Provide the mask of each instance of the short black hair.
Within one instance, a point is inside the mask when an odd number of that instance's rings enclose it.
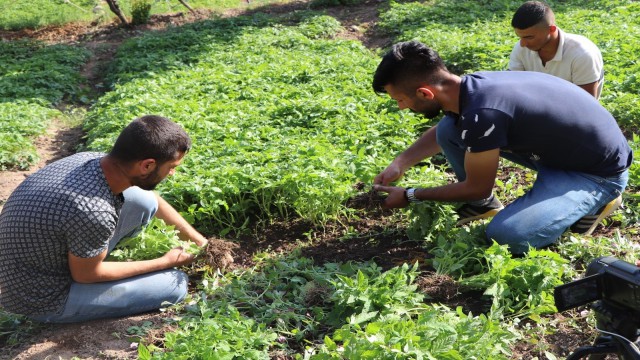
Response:
[[[395,44],[388,53],[384,55],[374,74],[372,86],[375,93],[386,93],[384,87],[387,85],[413,85],[419,82],[425,82],[434,83],[438,81],[434,76],[435,72],[440,69],[446,70],[446,66],[436,51],[418,41],[413,40]]]
[[[546,3],[538,1],[527,1],[517,9],[512,18],[511,24],[513,28],[520,29],[526,29],[545,21],[550,25],[555,21],[554,15],[552,10]]]
[[[191,146],[191,140],[189,136],[181,126],[165,117],[153,115],[147,115],[136,119],[129,124],[122,130],[109,154],[112,157],[124,163],[129,163],[146,159],[155,159],[159,164],[169,161],[176,160],[183,154],[188,152]]]

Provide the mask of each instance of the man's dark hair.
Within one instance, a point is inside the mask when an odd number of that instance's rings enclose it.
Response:
[[[395,44],[388,53],[384,55],[374,74],[372,86],[375,93],[386,93],[384,86],[390,85],[407,87],[424,83],[434,84],[440,82],[434,76],[438,69],[442,69],[446,70],[446,67],[436,51],[417,41],[409,41]]]
[[[176,123],[164,117],[152,115],[147,115],[134,120],[122,130],[109,154],[112,157],[124,163],[128,163],[148,159],[154,159],[160,164],[168,161],[175,160],[184,153],[188,152],[191,146],[191,139],[182,127]]]
[[[513,15],[511,23],[512,27],[521,30],[529,28],[543,22],[547,25],[552,25],[555,21],[554,14],[548,5],[539,1],[528,1],[520,6]]]

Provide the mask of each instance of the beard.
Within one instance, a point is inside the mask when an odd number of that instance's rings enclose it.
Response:
[[[439,116],[441,112],[442,108],[440,104],[436,103],[432,103],[430,104],[425,104],[425,106],[423,106],[414,110],[412,110],[416,113],[420,114],[429,119],[433,119]]]
[[[429,110],[420,112],[423,116],[429,119],[433,119],[439,116],[441,112],[441,109],[431,109]]]
[[[132,180],[132,184],[144,190],[150,191],[155,189],[164,179],[160,176],[157,167],[153,172],[143,177],[137,177]]]

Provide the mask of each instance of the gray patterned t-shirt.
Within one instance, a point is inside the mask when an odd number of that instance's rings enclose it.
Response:
[[[0,214],[0,303],[7,311],[28,315],[40,315],[62,312],[72,280],[68,264],[68,251],[79,257],[87,258],[97,256],[106,249],[115,229],[118,217],[124,198],[111,192],[99,163],[104,154],[86,152],[76,154],[50,164],[27,178],[9,197]]]

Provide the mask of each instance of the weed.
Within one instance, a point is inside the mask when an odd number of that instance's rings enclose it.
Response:
[[[23,316],[9,313],[0,308],[0,347],[4,347],[9,348],[18,344],[25,338],[33,333],[37,327],[32,321]]]
[[[146,24],[150,18],[151,12],[152,2],[149,0],[132,0],[131,5],[131,15],[132,17],[131,24],[134,25]]]

